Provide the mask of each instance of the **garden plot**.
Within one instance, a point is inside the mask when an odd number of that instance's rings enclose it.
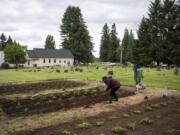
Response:
[[[148,88],[142,93],[134,94],[135,89],[127,86],[122,86],[118,93],[120,100],[111,104],[108,103],[109,93],[105,91],[105,87],[103,84],[91,81],[89,82],[78,82],[86,85],[81,85],[76,87],[64,88],[56,88],[40,90],[33,89],[31,90],[22,90],[17,92],[7,93],[3,93],[0,99],[0,134],[5,135],[93,135],[119,135],[123,134],[130,135],[150,135],[154,134],[161,135],[179,135],[180,123],[180,97],[179,92],[171,90],[167,91],[167,96],[163,96],[164,90],[156,88]]]
[[[33,131],[25,131],[17,133],[17,135],[156,135],[180,135],[180,114],[178,110],[180,107],[180,100],[177,96],[172,98],[157,98],[150,101],[145,101],[139,104],[131,106],[127,106],[122,108],[118,108],[114,111],[102,113],[98,115],[91,117],[84,118],[61,124],[37,129]],[[143,107],[153,105],[158,104],[160,108],[154,108],[148,111]],[[134,110],[140,110],[140,113],[134,113]],[[125,112],[127,117],[124,117]],[[162,105],[166,103],[166,106]]]
[[[70,81],[68,80],[64,81],[55,81],[43,82],[28,84],[9,85],[5,86],[0,86],[3,90],[4,92],[6,87],[10,89],[8,93],[3,92],[2,96],[0,96],[0,104],[3,111],[7,114],[12,116],[23,115],[29,115],[39,113],[52,112],[57,110],[66,109],[74,107],[83,106],[87,107],[90,105],[106,100],[108,100],[109,96],[104,87],[105,86],[100,83],[96,83],[92,81],[88,82],[76,81]],[[132,95],[134,94],[134,89],[125,87],[121,87],[123,88],[118,93],[120,97]],[[12,93],[9,93],[11,89]]]

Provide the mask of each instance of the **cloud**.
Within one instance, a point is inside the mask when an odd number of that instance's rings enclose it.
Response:
[[[80,7],[85,21],[91,36],[94,44],[95,56],[99,56],[99,49],[101,33],[103,25],[107,22],[110,27],[115,22],[117,26],[118,35],[122,40],[124,30],[125,28],[132,29],[136,38],[136,31],[143,15],[146,15],[150,1],[151,0],[28,0],[0,0],[0,33],[4,32],[7,36],[10,35],[14,39],[24,44],[28,45],[28,49],[36,48],[44,46],[45,39],[48,34],[54,35],[56,42],[56,46],[59,47],[62,41],[59,32],[59,27],[61,23],[61,20],[66,9],[68,5],[78,6]]]

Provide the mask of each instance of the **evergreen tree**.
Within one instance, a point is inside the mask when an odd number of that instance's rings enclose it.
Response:
[[[138,31],[137,35],[138,33],[138,42],[137,40],[133,49],[133,63],[141,64],[142,65],[147,66],[151,64],[152,63],[151,48],[152,50],[151,45],[151,36],[149,30],[150,32],[150,28],[149,23],[146,18],[143,17],[143,18],[139,27]]]
[[[45,44],[45,48],[48,49],[55,49],[55,41],[52,35],[48,35],[46,38]]]
[[[9,36],[7,42],[6,40],[6,44],[12,44],[13,43],[13,39],[12,41],[11,36]]]
[[[176,16],[175,1],[169,0],[165,0],[163,5],[162,8],[162,28],[161,26],[163,36],[162,49],[163,56],[162,60],[164,63],[171,64],[173,63],[173,61],[172,59],[174,55],[173,49],[174,49],[176,43],[175,43],[178,37],[177,38],[175,30],[176,22],[176,18],[175,20]]]
[[[156,60],[157,64],[158,67],[161,61],[163,56],[162,51],[161,43],[162,39],[162,28],[161,30],[162,22],[162,6],[160,0],[155,0],[153,3],[152,1],[149,9],[148,17],[149,15],[149,22],[150,26],[151,30],[150,28],[151,40],[154,42],[151,42],[152,56],[155,62]]]
[[[4,50],[4,49],[6,45],[6,40],[7,40],[5,35],[4,34],[3,32],[0,37],[0,50]]]
[[[122,49],[123,55],[122,53],[123,59],[122,57],[123,64],[126,64],[128,61],[128,51],[129,37],[129,33],[128,29],[125,29],[124,31],[124,35],[122,41]]]
[[[179,65],[180,65],[180,0],[177,0],[176,4],[175,5],[174,20],[175,20],[174,29],[174,34],[173,41],[174,45],[172,53],[173,53],[172,60],[174,64]]]
[[[72,52],[76,60],[79,62],[87,63],[92,61],[93,56],[92,55],[93,45],[91,41],[91,37],[89,35],[89,31],[88,33],[87,27],[82,16],[81,11],[79,7],[69,6],[66,10],[63,17],[62,21],[62,25],[60,26],[61,30],[60,29],[63,40],[62,45],[63,48],[68,49]]]
[[[134,61],[133,60],[133,52],[132,52],[135,45],[134,40],[134,36],[132,30],[131,30],[129,34],[128,48],[126,49],[128,49],[127,54],[127,60],[130,62]]]
[[[108,61],[108,54],[109,50],[110,40],[109,28],[107,24],[105,24],[102,31],[102,34],[100,48],[100,57],[101,61],[106,61],[104,62]]]
[[[110,42],[108,54],[108,60],[112,62],[116,62],[119,60],[119,56],[118,58],[117,55],[119,47],[119,43],[120,41],[117,36],[116,26],[117,25],[113,24],[111,29],[110,36]]]

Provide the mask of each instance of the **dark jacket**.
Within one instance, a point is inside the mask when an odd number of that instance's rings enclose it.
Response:
[[[106,78],[105,83],[107,86],[107,90],[110,89],[116,88],[121,86],[119,82],[115,80],[110,76]]]

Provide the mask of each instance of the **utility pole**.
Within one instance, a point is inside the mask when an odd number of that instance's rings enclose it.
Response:
[[[122,58],[123,54],[122,56],[123,50],[122,44],[120,44],[120,49],[121,47],[120,51],[121,49],[120,58],[120,63],[122,66]]]

